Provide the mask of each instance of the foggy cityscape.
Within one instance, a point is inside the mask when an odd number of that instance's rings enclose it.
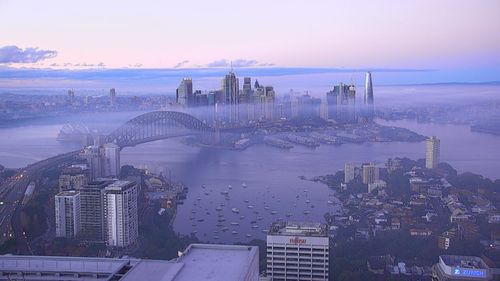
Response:
[[[0,41],[0,280],[161,280],[165,281],[224,280],[258,281],[307,280],[500,280],[500,32],[500,2],[494,0],[478,1],[314,1],[231,2],[226,0],[173,2],[65,2],[9,1],[0,1],[0,22],[3,26]]]

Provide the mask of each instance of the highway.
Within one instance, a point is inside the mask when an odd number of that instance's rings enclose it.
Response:
[[[0,188],[0,244],[14,237],[16,244],[17,254],[32,254],[27,238],[22,228],[21,221],[21,214],[24,196],[27,188],[30,182],[37,182],[41,175],[46,169],[66,163],[74,160],[80,151],[78,150],[56,156],[37,162],[19,170],[18,173],[6,182]]]

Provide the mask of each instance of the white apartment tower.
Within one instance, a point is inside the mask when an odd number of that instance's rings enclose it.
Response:
[[[137,184],[132,181],[117,181],[105,187],[105,197],[104,202],[106,226],[106,242],[108,246],[115,247],[126,247],[135,243],[138,237],[138,212],[137,199],[138,195]]]
[[[64,191],[59,193],[55,197],[55,210],[56,232],[56,237],[72,238],[76,236],[80,233],[80,196],[79,192],[75,191]]]
[[[440,141],[436,136],[432,136],[432,137],[426,140],[426,168],[431,169],[435,168],[439,163],[440,161]]]
[[[103,145],[102,162],[103,160],[102,166],[104,170],[103,172],[103,176],[108,177],[118,177],[120,173],[120,147],[113,143],[108,143]]]
[[[272,224],[267,236],[267,275],[272,281],[297,280],[305,281],[310,280],[318,281],[323,280],[328,280],[329,248],[329,244],[328,227],[324,224],[308,222],[286,222],[280,221]]]

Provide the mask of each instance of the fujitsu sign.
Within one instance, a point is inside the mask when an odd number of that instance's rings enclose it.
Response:
[[[292,244],[304,244],[306,243],[306,239],[304,239],[297,237],[293,237],[295,238],[290,238],[289,242]]]

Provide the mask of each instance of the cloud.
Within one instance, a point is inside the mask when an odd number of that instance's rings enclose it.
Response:
[[[173,66],[173,68],[179,68],[188,63],[189,63],[189,60],[186,60],[182,61]]]
[[[34,63],[47,59],[53,58],[57,56],[57,51],[51,50],[41,50],[37,48],[28,48],[22,49],[16,46],[6,46],[0,48],[0,63]]]
[[[206,65],[206,67],[230,67],[232,63],[233,68],[234,67],[241,68],[249,67],[268,66],[272,66],[275,64],[267,63],[261,63],[256,60],[250,59],[237,59],[232,61],[225,59],[221,59],[212,62]]]

